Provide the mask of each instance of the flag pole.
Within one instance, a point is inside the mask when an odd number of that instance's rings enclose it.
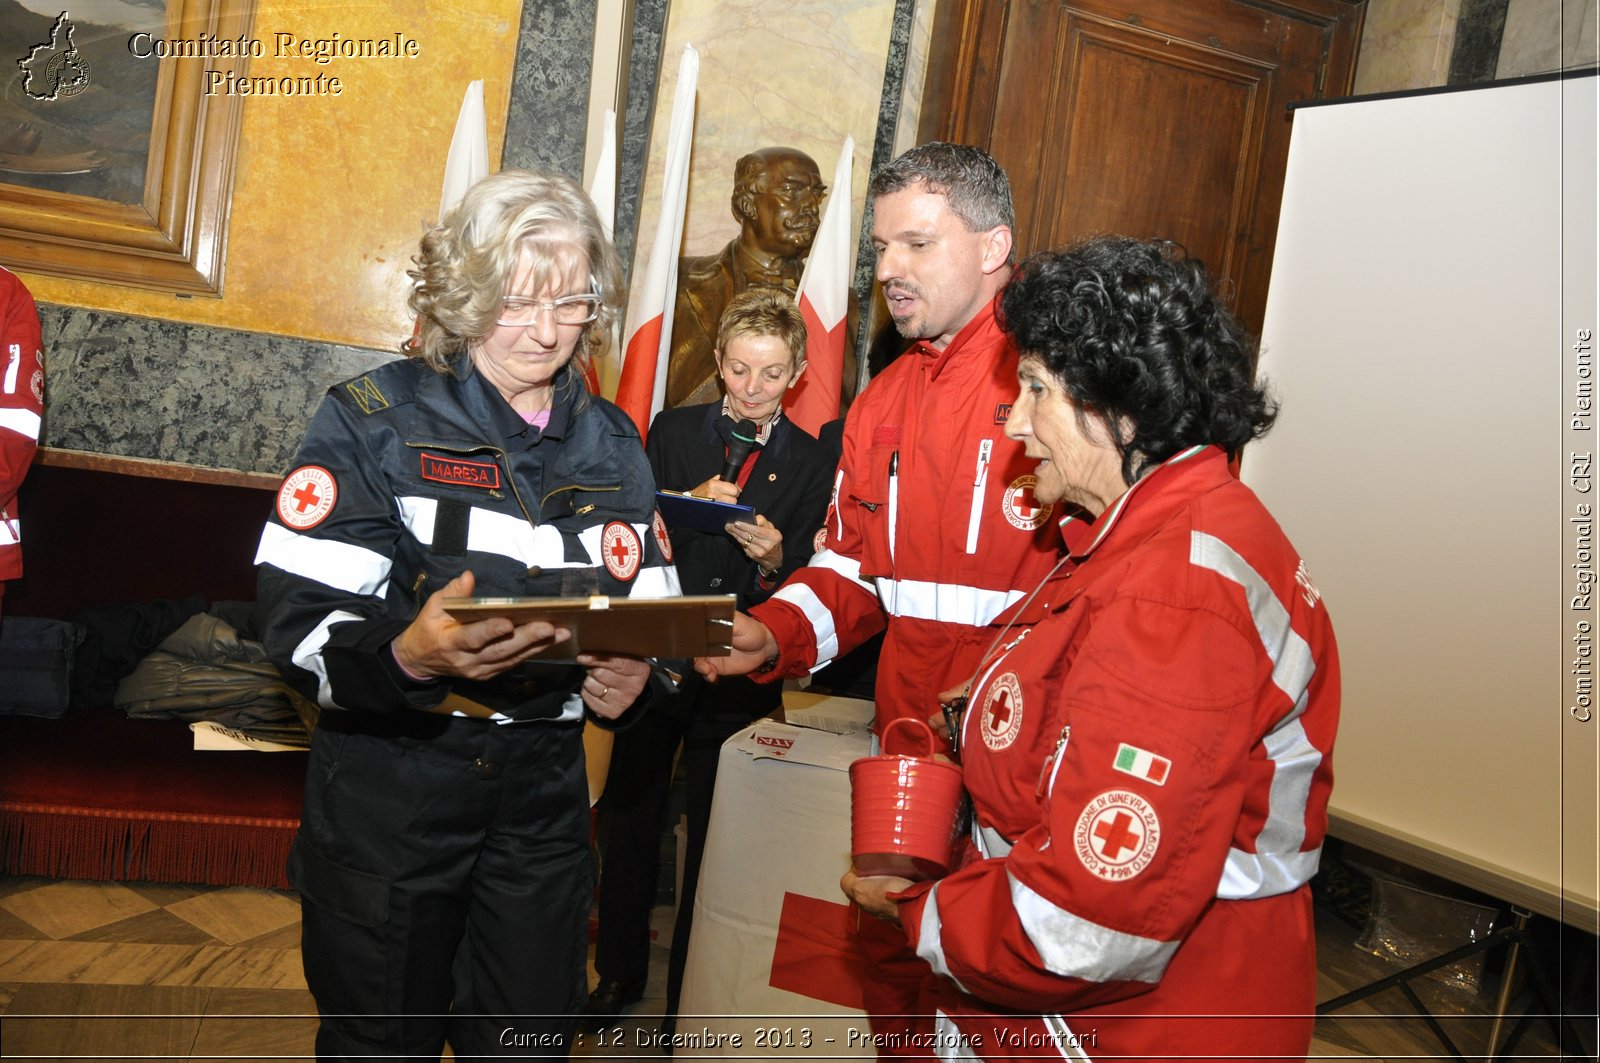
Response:
[[[616,160],[617,153],[616,110],[608,108],[603,119],[602,139],[597,163],[588,192],[594,204],[605,237],[608,241],[614,239],[616,189],[617,185]],[[615,359],[619,358],[618,325],[613,321],[604,365],[591,362],[587,374],[590,391],[595,394],[604,394],[604,388],[615,388]]]

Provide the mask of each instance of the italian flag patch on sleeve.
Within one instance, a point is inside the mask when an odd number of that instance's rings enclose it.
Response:
[[[1156,785],[1164,785],[1171,768],[1171,760],[1122,742],[1119,746],[1113,765],[1116,770],[1150,782]]]

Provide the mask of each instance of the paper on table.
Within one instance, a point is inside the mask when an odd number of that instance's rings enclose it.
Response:
[[[249,750],[267,752],[294,751],[304,751],[308,748],[309,738],[306,745],[295,745],[257,737],[207,720],[193,722],[189,725],[193,735],[193,749],[198,750],[217,750],[232,751]]]
[[[841,736],[764,719],[755,723],[749,731],[729,741],[734,747],[756,759],[774,759],[846,771],[852,762],[869,753],[869,739],[864,735]]]
[[[814,693],[807,691],[786,691],[783,697],[784,722],[797,726],[827,731],[837,734],[846,734],[870,731],[875,715],[875,703],[867,700]]]

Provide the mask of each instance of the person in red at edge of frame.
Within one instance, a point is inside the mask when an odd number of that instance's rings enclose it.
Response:
[[[2,612],[5,583],[24,574],[17,495],[36,451],[43,409],[44,383],[44,363],[40,320],[31,293],[14,274],[0,266],[0,356],[4,359],[0,367],[0,608]]]
[[[931,143],[910,150],[877,171],[869,182],[877,277],[899,333],[917,342],[872,381],[848,411],[830,507],[817,553],[764,604],[735,617],[732,656],[697,662],[706,675],[753,673],[768,680],[800,676],[885,631],[875,684],[877,731],[898,717],[926,718],[953,677],[970,674],[974,660],[959,654],[975,640],[968,637],[1025,594],[1055,565],[1060,547],[1046,525],[1051,509],[1034,498],[1034,476],[1019,444],[1005,438],[1003,427],[1015,389],[1016,351],[996,323],[996,298],[1012,274],[1014,214],[1008,178],[991,156],[971,146]],[[914,1017],[925,967],[907,950],[902,936],[875,920],[861,920],[856,942],[867,963],[864,1002],[881,1055],[927,1055],[916,1033],[931,1030],[931,1019]]]
[[[1036,460],[1040,501],[1074,503],[1083,513],[1060,522],[1069,557],[996,626],[975,669],[957,743],[976,822],[964,861],[937,882],[846,874],[840,886],[866,912],[898,928],[928,966],[940,1055],[966,1059],[1306,1058],[1314,1024],[1316,974],[1310,889],[1326,830],[1341,682],[1332,624],[1303,560],[1253,492],[1230,474],[1229,461],[1274,423],[1276,407],[1252,380],[1251,343],[1209,289],[1203,268],[1171,245],[1110,237],[1026,259],[1002,299],[1002,320],[1021,350],[1020,390],[1005,428]]]

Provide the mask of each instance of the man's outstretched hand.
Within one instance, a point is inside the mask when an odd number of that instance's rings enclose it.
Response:
[[[754,671],[778,653],[778,646],[770,631],[762,624],[747,614],[735,611],[731,639],[732,653],[724,657],[701,657],[695,659],[695,670],[711,682],[724,675],[743,675]]]

